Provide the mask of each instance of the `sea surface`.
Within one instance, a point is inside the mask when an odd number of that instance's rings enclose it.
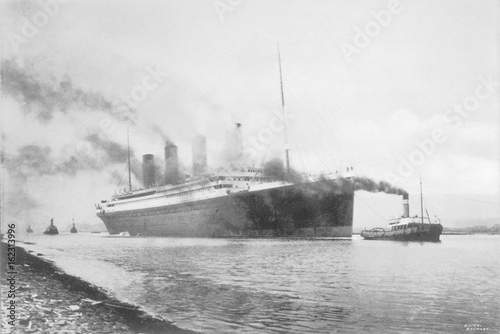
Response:
[[[42,254],[70,274],[78,276],[107,290],[117,298],[140,306],[148,312],[173,321],[180,327],[204,333],[460,333],[473,327],[500,333],[500,235],[443,235],[440,243],[429,243],[364,240],[356,235],[351,239],[309,240],[283,239],[213,239],[191,238],[114,237],[107,234],[77,233],[54,236],[28,235],[20,239],[36,244],[21,246]]]

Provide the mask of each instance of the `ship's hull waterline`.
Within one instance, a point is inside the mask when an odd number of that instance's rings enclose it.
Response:
[[[160,207],[98,214],[106,226],[110,234],[118,234],[126,231],[132,236],[211,237],[352,237],[354,189],[352,183],[344,179],[313,182],[248,192],[242,192],[221,197]]]

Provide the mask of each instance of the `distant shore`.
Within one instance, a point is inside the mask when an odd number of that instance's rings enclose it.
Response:
[[[43,258],[41,254],[33,255],[20,246],[16,246],[15,277],[15,298],[8,298],[9,289],[12,289],[8,280],[11,277],[6,269],[7,263],[7,243],[1,242],[1,253],[2,321],[2,332],[10,333],[154,333],[195,333],[177,327],[168,321],[148,314],[138,307],[120,301],[107,295],[104,290],[81,279],[64,273],[50,261]],[[15,300],[15,326],[9,323],[7,306],[12,304],[11,300]]]

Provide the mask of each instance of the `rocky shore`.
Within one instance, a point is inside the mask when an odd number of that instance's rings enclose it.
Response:
[[[7,245],[1,242],[1,313],[2,317],[1,321],[2,333],[152,333],[173,333],[186,334],[192,332],[178,328],[173,324],[163,319],[151,316],[135,306],[121,302],[109,296],[100,288],[78,278],[61,272],[54,264],[43,258],[43,254],[31,254],[21,247],[16,247],[15,282],[15,298],[9,298],[9,290],[12,289],[7,268]],[[11,305],[11,300],[15,300],[15,326],[10,323],[8,306]]]

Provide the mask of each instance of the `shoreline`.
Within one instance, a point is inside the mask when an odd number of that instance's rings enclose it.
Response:
[[[15,272],[16,270],[15,298],[8,299],[9,286],[7,269],[7,244],[1,241],[1,252],[2,320],[2,330],[11,333],[41,332],[54,333],[144,333],[157,334],[164,333],[187,334],[196,333],[178,327],[170,321],[150,315],[139,307],[126,303],[108,295],[105,290],[82,279],[65,273],[52,262],[41,257],[40,253],[34,255],[21,246],[15,245]],[[7,304],[14,299],[16,307],[16,315],[15,326],[8,325]]]

